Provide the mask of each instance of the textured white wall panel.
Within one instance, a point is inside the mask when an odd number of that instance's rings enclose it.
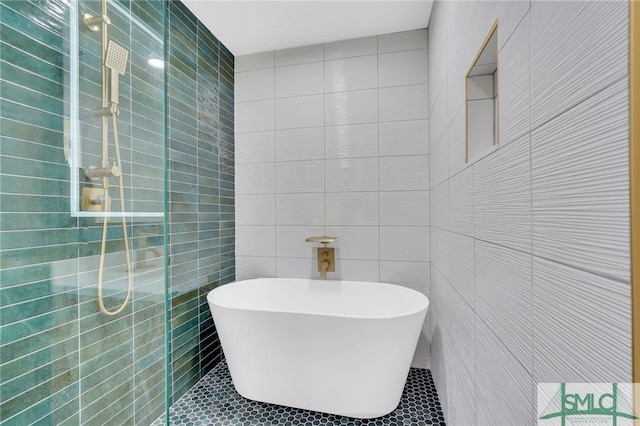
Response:
[[[594,94],[613,82],[625,77],[628,71],[628,2],[622,1],[566,2],[560,1],[549,2],[543,1],[534,3],[531,9],[531,109],[532,130],[536,128]]]
[[[531,367],[525,367],[507,350],[496,336],[481,320],[476,319],[476,367],[475,371],[476,399],[476,426],[513,425],[535,425],[535,407],[536,396]]]
[[[533,294],[532,269],[532,255],[476,240],[475,247],[475,294],[476,300],[475,307],[478,318],[486,324],[504,345],[528,370],[532,372],[533,358],[532,302]]]
[[[474,231],[477,238],[527,252],[531,252],[531,182],[530,151],[529,134],[525,136],[475,163],[473,167],[474,183]]]
[[[534,258],[534,381],[539,382],[631,382],[631,343],[630,288],[628,284],[614,281],[552,262]]]
[[[622,80],[606,89],[532,133],[534,253],[538,256],[555,260],[585,270],[627,281],[629,277],[628,148],[628,97],[627,80]]]
[[[449,180],[449,226],[451,231],[469,236],[474,236],[474,228],[473,223],[474,219],[473,196],[473,168],[469,166]]]
[[[499,53],[500,69],[498,74],[499,78],[499,143],[504,145],[521,137],[530,131],[529,107],[529,17],[527,14]]]

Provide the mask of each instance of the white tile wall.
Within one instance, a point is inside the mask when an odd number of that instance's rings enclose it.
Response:
[[[379,145],[378,142],[379,132],[377,123],[370,123],[368,124],[358,124],[338,126],[330,126],[325,128],[325,154],[326,158],[363,157],[377,157]]]
[[[410,121],[403,121],[379,123],[379,150],[380,156],[405,155],[425,155],[429,153],[428,134],[428,120],[414,120]]]
[[[270,99],[274,98],[274,72],[273,68],[259,70],[235,73],[235,82],[234,99],[238,102],[243,102]]]
[[[324,44],[324,59],[327,61],[334,59],[377,54],[378,37],[374,36],[371,37],[367,37],[329,43]]]
[[[324,158],[325,136],[325,129],[322,127],[314,127],[310,128],[305,128],[282,130],[275,131],[275,161],[281,161],[306,160],[320,160]]]
[[[238,193],[237,226],[239,230],[238,277],[269,276],[319,278],[314,257],[316,244],[304,243],[304,237],[321,234],[336,235],[337,272],[328,274],[327,279],[383,281],[404,285],[430,295],[429,276],[430,263],[429,212],[428,70],[426,29],[383,36],[344,41],[255,55],[237,60],[246,76],[238,79],[241,95],[236,101],[236,115],[249,113],[251,117],[237,117],[236,140],[238,164],[236,182]],[[426,320],[413,365],[426,368],[429,364],[430,320]],[[272,241],[249,248],[249,237],[254,230]],[[253,102],[273,91],[264,104]],[[259,87],[259,76],[266,84]],[[274,80],[267,84],[268,75]]]
[[[324,78],[322,66],[322,62],[316,62],[289,66],[277,67],[275,70],[275,97],[278,98],[318,94],[323,93],[324,85]]]
[[[428,80],[427,76],[428,68],[427,49],[422,49],[418,50],[413,50],[383,54],[378,56],[379,87],[397,86],[419,84],[427,84]]]
[[[351,58],[333,60],[324,62],[325,88],[325,92],[338,92],[359,90],[376,88],[378,84],[377,55],[370,55]]]
[[[275,129],[281,129],[299,128],[310,127],[319,127],[324,125],[324,101],[322,95],[305,96],[276,99],[275,104]]]
[[[497,2],[471,1],[467,2],[435,2],[429,27],[429,116],[431,179],[430,201],[431,249],[431,368],[448,424],[535,424],[535,382],[623,382],[631,379],[628,220],[628,2]],[[499,63],[499,143],[471,165],[464,164],[464,77],[484,37],[498,19]]]
[[[346,124],[369,123],[373,123],[378,121],[378,105],[377,90],[362,90],[358,91],[335,93],[325,95],[325,102],[324,106],[325,114],[325,125],[332,126]]]
[[[406,86],[388,87],[379,89],[380,109],[380,121],[392,121],[409,120],[428,119],[428,85],[424,84],[418,84],[420,85]]]

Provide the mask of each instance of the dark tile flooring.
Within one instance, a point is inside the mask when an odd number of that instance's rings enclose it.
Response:
[[[444,418],[430,371],[423,369],[410,369],[406,385],[399,406],[390,414],[374,419],[357,419],[252,401],[244,398],[235,391],[226,363],[223,360],[170,408],[170,425],[193,426],[215,425],[226,426],[281,425],[289,426],[334,425],[354,426],[379,425],[401,426],[445,425]],[[158,419],[153,425],[162,425],[162,419]]]

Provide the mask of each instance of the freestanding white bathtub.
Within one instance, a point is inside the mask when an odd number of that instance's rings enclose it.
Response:
[[[217,288],[208,293],[208,301],[236,390],[244,397],[259,401],[358,418],[374,418],[390,413],[399,403],[428,306],[429,300],[419,292],[396,285],[364,282],[268,278],[234,282]]]

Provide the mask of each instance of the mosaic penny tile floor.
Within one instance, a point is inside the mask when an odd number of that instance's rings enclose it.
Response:
[[[399,426],[446,425],[433,381],[429,370],[411,368],[399,406],[388,415],[374,419],[357,419],[253,401],[243,398],[235,390],[226,364],[223,360],[170,408],[171,425],[192,426],[218,425],[223,426],[282,425],[290,426],[333,425],[356,426],[366,426],[380,425]],[[158,426],[162,425],[162,419],[158,419],[153,425]]]

